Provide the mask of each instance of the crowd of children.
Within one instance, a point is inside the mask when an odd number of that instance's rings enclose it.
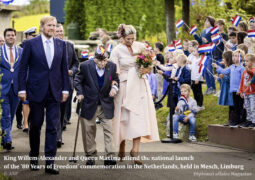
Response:
[[[159,42],[155,44],[154,49],[156,53],[156,60],[154,64],[155,68],[148,76],[149,81],[152,89],[152,93],[155,101],[159,100],[162,95],[166,93],[169,82],[173,85],[172,99],[168,99],[167,104],[169,108],[171,101],[173,105],[174,138],[178,138],[178,122],[186,123],[190,124],[190,132],[189,141],[196,141],[195,132],[196,117],[197,112],[204,110],[203,101],[203,96],[216,93],[216,89],[215,80],[220,83],[220,88],[218,92],[218,104],[224,106],[229,106],[229,114],[228,123],[224,126],[239,127],[244,127],[255,128],[255,64],[255,38],[247,35],[249,30],[255,30],[255,18],[249,18],[249,27],[243,20],[238,24],[237,28],[233,26],[227,28],[227,33],[224,32],[225,21],[221,19],[216,21],[213,17],[209,16],[205,18],[205,28],[199,36],[196,32],[192,34],[195,40],[183,40],[182,48],[177,47],[173,48],[173,44],[166,46],[163,51],[163,44]],[[206,52],[200,52],[199,49],[201,45],[212,43],[212,28],[218,27],[218,33],[221,39],[214,43],[216,47],[210,53]],[[202,91],[202,85],[205,81],[207,88],[204,95]],[[194,99],[190,98],[190,91],[192,88]],[[169,136],[169,129],[167,128],[167,136]],[[167,121],[167,127],[169,123],[169,115]],[[164,80],[160,79],[161,74]],[[161,90],[156,90],[155,87]]]

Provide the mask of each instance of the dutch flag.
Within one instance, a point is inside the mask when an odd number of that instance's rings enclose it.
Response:
[[[204,73],[204,71],[206,64],[208,58],[206,57],[208,56],[202,55],[198,64],[199,67],[199,71],[197,72],[201,75],[205,74]]]
[[[113,45],[111,44],[107,44],[107,49],[106,47],[107,51],[107,52],[111,52],[113,48]]]
[[[255,37],[255,30],[248,30],[248,37]]]
[[[94,60],[94,56],[89,56],[88,60]]]
[[[88,58],[88,52],[86,51],[82,51],[81,54],[82,58]]]
[[[190,35],[194,35],[192,34],[197,31],[197,27],[195,25],[191,26],[191,27],[189,31]]]
[[[182,49],[182,47],[181,42],[177,42],[175,45],[175,48],[178,49]]]
[[[241,21],[241,17],[237,15],[235,17],[231,19],[233,25],[237,27],[240,21]]]
[[[168,51],[171,52],[175,51],[175,47],[172,43],[171,45],[168,45]]]
[[[211,36],[212,42],[216,43],[217,42],[221,39],[221,36],[219,34],[215,34]]]
[[[14,1],[15,0],[0,0],[0,3],[2,3],[6,5],[8,5]]]
[[[212,34],[215,34],[219,32],[219,28],[216,26],[214,27],[210,30],[211,35]]]
[[[176,24],[176,28],[180,28],[184,23],[185,22],[181,19],[177,21]]]
[[[198,48],[198,53],[200,53],[211,52],[216,46],[215,47],[214,43],[210,43],[208,44],[200,45]]]

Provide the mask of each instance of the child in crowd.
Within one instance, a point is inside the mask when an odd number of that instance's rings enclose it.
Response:
[[[255,84],[250,82],[249,81],[254,77],[255,69],[255,56],[252,54],[247,54],[244,59],[245,65],[245,69],[242,75],[240,86],[240,94],[243,99],[244,97],[244,105],[247,112],[247,121],[240,126],[246,127],[249,127],[254,128],[255,126]]]
[[[242,21],[238,24],[238,30],[239,32],[243,31],[246,32],[248,31],[248,26],[246,22]]]
[[[241,44],[237,46],[237,49],[239,49],[243,51],[245,55],[248,53],[248,48],[246,44]]]
[[[223,39],[223,40],[228,41],[228,36],[224,31],[225,21],[222,19],[218,19],[220,20],[217,20],[215,25],[219,28],[219,33]]]
[[[198,52],[198,47],[199,45],[197,41],[193,40],[192,40],[190,44],[190,45],[189,49],[191,53],[189,57],[193,58],[191,60],[192,64],[191,65],[191,86],[195,100],[196,100],[198,106],[198,110],[200,111],[205,109],[203,105],[203,97],[202,86],[203,80],[202,73],[199,73],[199,67],[200,69],[199,63],[201,59],[201,58]]]
[[[165,63],[164,56],[162,54],[164,48],[163,43],[159,42],[156,42],[154,46],[154,50],[156,54],[156,61],[160,62],[161,65],[164,65]],[[162,97],[161,92],[162,92],[163,84],[163,78],[160,74],[156,73],[159,69],[158,67],[154,67],[154,72],[156,76],[157,80],[157,84],[158,90],[157,88],[157,93],[159,97],[159,99]]]
[[[188,50],[189,46],[189,40],[185,39],[184,41],[183,39],[183,50],[184,54],[188,57],[190,53],[189,52]]]
[[[223,42],[228,49],[232,49],[230,48],[234,45],[231,43],[230,37],[230,35],[232,32],[236,32],[237,34],[237,30],[236,27],[232,26],[228,27],[228,39],[230,40],[227,41],[223,40]]]
[[[239,88],[242,74],[244,70],[244,68],[241,64],[242,60],[244,57],[244,52],[241,50],[237,50],[233,52],[233,57],[232,57],[234,64],[225,69],[221,68],[221,67],[214,63],[212,65],[216,68],[217,73],[221,74],[226,75],[230,74],[230,93],[231,91],[233,98],[234,104],[235,105],[230,107],[230,118],[231,126],[235,126],[239,124],[244,122],[246,118],[246,112],[244,108],[243,110],[243,100],[240,96]]]
[[[213,72],[212,63],[212,58],[214,58],[215,58],[215,54],[213,54],[213,57],[211,53],[208,53],[207,55],[209,59],[207,60],[206,67],[207,71],[205,71],[204,76],[206,81],[207,87],[207,89],[205,93],[207,95],[215,93],[216,91],[215,81],[213,75],[212,77]],[[205,24],[205,29],[202,31],[201,36],[198,36],[195,32],[193,36],[194,36],[195,40],[197,40],[200,45],[205,44],[211,43],[212,42],[211,37],[211,30],[214,26],[215,24],[215,20],[213,17],[209,16],[205,18],[204,26]],[[215,51],[218,51],[218,48],[215,48]],[[224,46],[223,47],[224,49]]]
[[[228,44],[227,42],[226,47],[233,51],[235,51],[237,47],[238,43],[237,45],[237,33],[235,32],[231,32],[229,35],[229,39],[230,43]]]
[[[247,47],[248,51],[246,54],[248,53],[255,54],[255,38],[254,37],[250,38],[251,37],[245,37],[244,39],[244,43]]]
[[[233,106],[234,105],[232,93],[230,91],[230,74],[222,75],[224,74],[219,74],[219,76],[218,78],[215,74],[215,78],[221,79],[220,93],[218,101],[218,104],[224,106],[229,106],[229,112],[228,123],[224,125],[227,126],[228,126],[234,123],[231,122],[230,116],[230,112],[231,106]],[[225,67],[226,68],[230,67],[233,63],[232,58],[233,54],[232,51],[227,51],[223,53],[223,60]]]
[[[238,45],[244,43],[244,38],[248,35],[247,32],[241,31],[243,32],[237,32],[237,43]]]
[[[173,117],[173,132],[174,130],[173,138],[178,138],[178,128],[179,122],[183,123],[184,124],[190,124],[190,129],[189,140],[193,142],[197,140],[195,136],[196,120],[195,116],[197,112],[197,104],[195,100],[191,97],[190,96],[190,86],[187,84],[182,84],[180,88],[181,90],[181,96],[178,102],[177,106],[175,110],[175,113]]]
[[[146,74],[147,79],[148,79],[152,95],[153,99],[154,103],[155,101],[156,100],[158,96],[157,95],[157,91],[158,87],[157,78],[155,74],[151,71],[149,74]]]

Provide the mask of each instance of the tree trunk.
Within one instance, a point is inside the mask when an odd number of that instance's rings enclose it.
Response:
[[[167,43],[170,44],[172,40],[174,40],[176,38],[175,25],[175,15],[174,0],[165,0],[165,7],[166,23],[166,27],[167,39]]]
[[[185,23],[189,26],[190,26],[190,0],[182,0],[182,17]],[[188,30],[188,28],[185,24],[183,27],[183,32],[187,32]]]

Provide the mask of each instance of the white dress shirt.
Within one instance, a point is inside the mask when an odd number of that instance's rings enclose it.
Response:
[[[6,51],[9,64],[10,62],[10,47],[9,46],[5,44],[5,46],[4,44]],[[12,47],[12,52],[14,60],[14,63],[16,58],[15,46]]]
[[[101,69],[100,70],[96,64],[96,68],[97,74],[100,76],[98,77],[102,77],[104,75],[105,69],[106,68]]]
[[[47,39],[43,33],[41,35],[44,48],[45,56],[46,54],[47,42],[45,41],[49,41],[51,43],[49,43],[51,51],[51,63],[53,61],[54,53],[54,41],[52,36],[50,39]]]

